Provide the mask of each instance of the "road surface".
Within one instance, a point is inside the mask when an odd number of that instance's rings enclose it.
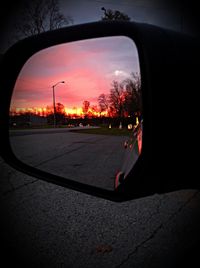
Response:
[[[17,131],[13,132],[10,138],[12,147],[15,154],[19,159],[28,164],[42,170],[61,176],[91,185],[97,186],[105,189],[112,190],[114,189],[114,184],[115,176],[122,166],[125,153],[124,144],[127,137],[119,136],[100,135],[86,134],[71,132],[66,129],[57,130],[53,129],[51,130],[33,130]]]
[[[9,262],[14,261],[15,267],[38,267],[103,268],[107,267],[112,268],[175,267],[180,267],[178,262],[188,256],[189,252],[199,245],[200,207],[200,191],[190,189],[173,192],[160,195],[156,194],[151,196],[121,203],[116,203],[84,194],[47,183],[21,173],[8,166],[4,161],[0,158],[0,177],[1,236],[2,255],[1,260],[6,262],[3,267],[11,267]],[[189,259],[188,267],[192,267],[192,259]]]

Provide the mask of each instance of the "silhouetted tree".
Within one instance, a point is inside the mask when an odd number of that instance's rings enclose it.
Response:
[[[109,100],[108,95],[102,94],[100,94],[98,98],[98,103],[100,110],[100,114],[105,111],[108,111],[109,107]]]
[[[60,103],[56,103],[56,113],[61,114],[65,113],[65,106],[64,105]]]
[[[134,113],[141,111],[142,107],[141,95],[141,80],[139,74],[135,73],[132,73],[132,78],[124,79],[126,80],[122,81],[122,85],[124,88],[124,96],[125,96],[123,108],[126,113],[130,116],[134,116]]]
[[[101,19],[103,20],[101,21],[130,21],[130,17],[128,15],[121,12],[117,10],[106,9],[103,7],[100,9],[104,11],[104,15]]]
[[[86,100],[83,102],[82,110],[86,118],[90,105],[90,102]]]
[[[120,117],[120,118],[124,116],[124,107],[125,95],[124,90],[122,84],[117,81],[113,81],[112,84],[112,88],[110,90],[109,101],[111,110],[114,112],[115,116]]]
[[[55,29],[60,28],[69,24],[73,22],[72,18],[68,16],[69,17],[66,17],[60,12],[59,7],[59,1],[57,0],[36,0],[32,1],[26,1],[22,2],[21,6],[21,10],[20,21],[18,21],[17,26],[17,31],[18,31],[20,35],[29,36],[41,33],[46,31]]]

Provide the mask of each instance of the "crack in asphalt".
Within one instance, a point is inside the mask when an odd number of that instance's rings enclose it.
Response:
[[[67,154],[77,151],[85,146],[85,144],[81,146],[80,146],[77,148],[67,151],[66,151],[63,153],[50,158],[43,161],[35,165],[34,166],[34,167],[38,167],[49,162],[50,161],[57,159]]]
[[[14,187],[15,188],[11,181],[11,176],[9,175],[13,175],[12,174],[17,172],[12,171],[8,171],[8,184],[10,185],[11,189],[10,191],[14,191]]]
[[[8,195],[8,194],[23,188],[23,187],[27,187],[26,186],[34,183],[38,181],[38,179],[34,179],[36,180],[33,180],[29,182],[23,184],[16,187],[13,186],[11,182],[10,181],[11,187],[12,189],[7,191],[3,193],[2,192],[2,196],[4,196]]]
[[[50,161],[57,159],[67,154],[69,154],[73,152],[77,151],[82,148],[86,146],[89,143],[87,139],[86,141],[82,142],[76,142],[77,145],[78,144],[82,144],[82,145],[76,148],[69,150],[67,147],[67,150],[61,154],[55,156],[45,160],[35,165],[34,166],[34,167],[38,167],[49,162]],[[95,144],[97,141],[105,139],[106,138],[101,138],[100,140],[99,138],[92,141],[94,142],[90,144]],[[73,146],[74,143],[72,143],[71,146]]]
[[[142,223],[145,225],[156,215],[159,214],[159,211],[162,204],[165,199],[166,201],[166,195],[160,195],[160,199],[159,197],[158,203],[155,209],[155,212],[150,215],[147,220]]]
[[[143,223],[145,226],[153,217],[159,213],[159,210],[162,204],[163,200],[167,199],[166,198],[166,195],[160,195],[160,197],[158,201],[158,203],[156,207],[155,212],[150,215],[145,222],[144,220]],[[121,233],[122,233],[127,230],[127,229],[126,225],[125,227],[121,229]]]
[[[15,169],[10,166],[3,160],[0,163],[1,164],[7,169],[7,166],[10,168],[7,170],[6,179],[7,182],[10,187],[9,187],[10,189],[2,191],[0,194],[0,198],[2,198],[8,195],[9,194],[14,192],[22,188],[28,186],[26,185],[32,184],[37,181],[39,180],[37,179],[33,179],[26,182],[22,182],[20,185],[16,186],[13,184],[11,180],[16,176],[19,171]],[[22,173],[22,175],[25,175],[23,172]]]
[[[196,191],[189,199],[180,206],[178,210],[177,210],[173,213],[170,216],[167,220],[159,225],[147,238],[137,245],[133,251],[129,253],[125,259],[119,264],[114,268],[117,268],[122,267],[122,265],[123,265],[128,262],[128,261],[143,245],[155,237],[158,232],[169,222],[179,213],[195,198],[198,193],[199,195],[199,191]],[[150,219],[152,216],[151,214]],[[161,203],[160,201],[159,203]]]

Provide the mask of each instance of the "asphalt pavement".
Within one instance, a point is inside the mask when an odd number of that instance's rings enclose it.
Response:
[[[24,131],[20,131],[10,137],[11,145],[16,156],[25,163],[51,173],[87,184],[100,187],[105,189],[112,190],[114,189],[114,183],[116,175],[121,169],[123,164],[123,160],[125,155],[124,143],[127,137],[123,136],[97,135],[73,132],[66,130],[59,131],[53,130],[50,132],[44,130],[43,132],[25,131],[30,134],[24,134]]]
[[[190,267],[193,259],[187,258],[199,246],[200,206],[200,192],[194,189],[183,190],[159,195],[155,194],[147,197],[121,203],[117,203],[98,198],[74,191],[42,181],[19,172],[7,165],[4,161],[0,158],[0,179],[1,237],[2,254],[1,261],[6,263],[1,267],[11,267],[10,261],[21,267],[37,267],[102,268],[107,267],[111,268],[148,267],[179,267],[180,261],[189,261]]]

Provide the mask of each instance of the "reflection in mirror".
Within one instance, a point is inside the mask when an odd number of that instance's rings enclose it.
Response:
[[[14,88],[10,109],[10,140],[13,151],[17,158],[29,165],[59,176],[113,191],[126,176],[137,160],[142,148],[142,133],[141,84],[138,53],[135,45],[132,40],[124,36],[116,36],[85,40],[58,45],[43,50],[35,54],[26,62],[19,75]]]

